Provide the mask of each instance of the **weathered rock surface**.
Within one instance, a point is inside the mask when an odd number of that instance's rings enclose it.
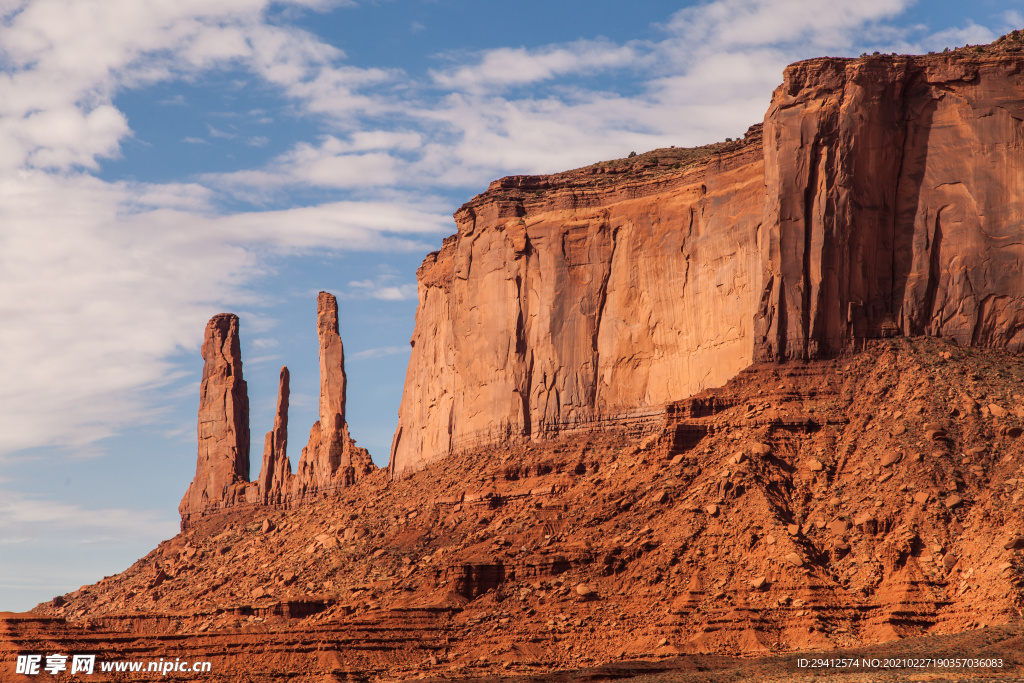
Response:
[[[173,641],[176,655],[213,659],[222,680],[324,680],[333,674],[344,680],[495,677],[514,673],[549,681],[556,671],[614,661],[692,662],[696,653],[741,654],[861,647],[901,639],[904,656],[981,656],[1002,633],[1024,634],[1023,478],[1024,438],[1002,430],[1023,420],[951,409],[962,398],[1018,406],[1024,383],[1024,357],[1002,351],[961,349],[943,339],[872,340],[865,352],[836,360],[753,365],[721,387],[675,403],[652,435],[646,423],[532,443],[501,444],[453,455],[395,482],[382,470],[295,509],[235,508],[197,523],[120,574],[35,608],[55,621],[40,628],[51,642],[68,642],[75,634],[112,659],[129,647],[148,653]],[[975,669],[973,675],[1020,676],[1024,663],[1018,642],[1007,645],[1001,670]],[[936,457],[922,438],[927,426],[941,423],[952,446]],[[886,468],[881,462],[892,451],[906,456]],[[823,464],[819,471],[801,466],[812,458]],[[936,640],[953,632],[969,640]]]
[[[416,330],[389,468],[397,478],[453,451],[497,440],[538,438],[572,428],[594,429],[613,418],[658,410],[667,403],[721,384],[753,360],[827,357],[877,337],[930,335],[954,338],[962,344],[1018,350],[1024,347],[1024,224],[1020,219],[1024,198],[1024,54],[1015,49],[925,56],[809,60],[788,67],[759,131],[755,127],[744,141],[698,151],[658,150],[639,157],[550,176],[510,177],[497,181],[454,214],[459,231],[420,267]]]
[[[744,141],[695,150],[662,149],[629,160],[629,165],[596,166],[548,177],[502,178],[454,214],[459,231],[419,269],[419,302],[411,356],[391,458],[391,471],[398,477],[443,454],[497,440],[549,435],[615,421],[622,416],[659,410],[668,401],[723,383],[751,361],[754,310],[760,289],[757,232],[763,205],[763,162],[758,127]]]
[[[925,57],[869,57],[856,60],[816,59],[788,66],[781,86],[776,90],[764,123],[766,200],[763,220],[762,267],[765,286],[757,317],[756,353],[759,359],[824,357],[867,337],[931,335],[953,338],[966,345],[1019,349],[1024,347],[1024,227],[1020,218],[1024,192],[1019,179],[1024,175],[1024,56],[1016,53],[995,55],[948,54]]]
[[[10,671],[18,652],[94,651],[109,659],[165,657],[169,642],[183,658],[214,661],[212,680],[494,680],[516,674],[530,680],[665,679],[790,681],[824,675],[834,680],[864,680],[867,670],[797,671],[794,657],[840,649],[837,657],[971,659],[955,679],[999,679],[1024,674],[1024,511],[1024,357],[1016,348],[1016,308],[976,317],[969,347],[947,339],[918,338],[905,303],[901,321],[887,318],[883,262],[911,258],[897,247],[890,259],[882,231],[876,251],[818,247],[827,228],[804,229],[787,219],[801,185],[782,183],[760,213],[782,217],[755,230],[757,296],[739,332],[721,333],[720,342],[782,362],[753,363],[718,386],[672,401],[653,414],[635,410],[611,419],[600,412],[674,381],[670,395],[688,379],[651,374],[676,349],[711,354],[713,345],[655,344],[673,308],[637,285],[632,318],[622,308],[616,335],[640,334],[635,386],[605,387],[598,367],[623,354],[604,335],[619,255],[634,254],[641,282],[690,248],[651,229],[653,257],[623,249],[647,220],[676,211],[652,187],[678,188],[713,162],[740,175],[757,142],[755,129],[746,141],[699,152],[667,150],[554,178],[507,180],[478,206],[480,218],[460,217],[460,233],[420,269],[420,311],[402,421],[423,457],[396,435],[391,472],[372,472],[347,485],[273,507],[240,505],[198,520],[122,573],[39,605],[31,615],[0,615],[0,671]],[[983,91],[1002,65],[1010,83],[1021,70],[1024,47],[1019,40],[999,56],[984,50],[919,59],[928,68],[967,63],[983,74],[947,83],[953,100]],[[320,484],[332,486],[345,459],[344,395],[332,423],[320,421],[306,453]],[[577,212],[591,200],[621,221],[609,238],[600,222],[531,231],[529,208],[549,195]],[[809,224],[833,219],[846,191],[805,183]],[[799,120],[774,129],[773,139],[799,123],[813,140],[819,124],[810,111],[835,105],[827,98],[776,112]],[[868,126],[848,147],[832,147],[814,174],[820,179],[865,144],[883,149]],[[880,303],[838,318],[821,291],[864,293]],[[932,302],[956,292],[955,261],[928,247],[939,268]],[[923,328],[956,338],[975,300]],[[883,673],[891,680],[949,679],[948,668],[891,669]],[[867,98],[864,111],[930,81],[923,78]],[[961,272],[972,288],[999,282],[984,263]],[[843,227],[833,220],[837,243],[877,230],[872,223]],[[837,60],[820,60],[801,87],[812,91]],[[882,284],[843,274],[844,263],[862,263]],[[498,427],[475,434],[461,423],[490,416]],[[686,289],[702,278],[697,262],[686,264]],[[1015,301],[1012,281],[992,302]],[[880,208],[848,201],[849,212],[884,211]],[[477,357],[459,336],[476,334]],[[949,158],[946,165],[972,168],[971,159]],[[729,302],[723,293],[704,293],[708,301]],[[859,351],[821,359],[852,344]],[[752,652],[802,654],[753,658]],[[558,361],[550,376],[534,369]],[[811,173],[798,155],[791,165]],[[487,339],[490,325],[505,338]]]
[[[245,490],[249,475],[249,411],[247,387],[242,375],[238,316],[222,313],[213,317],[207,325],[201,352],[204,363],[198,417],[198,451],[196,475],[184,496],[179,507],[183,521],[197,514],[245,501]]]
[[[264,504],[275,505],[283,503],[289,490],[289,482],[292,474],[290,462],[287,456],[287,434],[290,374],[287,367],[282,367],[280,374],[279,389],[273,429],[265,437],[262,465],[258,481],[259,500]]]

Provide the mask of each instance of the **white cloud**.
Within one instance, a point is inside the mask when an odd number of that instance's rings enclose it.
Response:
[[[212,3],[201,0],[106,0],[102,2],[81,2],[77,0],[26,0],[0,8],[0,53],[4,66],[0,79],[0,144],[5,150],[0,168],[14,169],[25,165],[45,169],[96,168],[98,158],[117,156],[119,143],[130,132],[124,116],[110,104],[117,91],[223,66],[240,65],[297,97],[317,101],[315,82],[330,82],[336,87],[328,99],[336,106],[343,95],[338,89],[387,79],[388,71],[333,67],[332,63],[344,55],[341,51],[296,28],[265,23],[264,16],[270,0],[228,0]],[[291,1],[295,4],[322,8],[336,3]],[[373,101],[352,97],[350,111]]]
[[[79,535],[103,536],[113,538],[128,536],[150,537],[154,534],[174,535],[178,531],[176,522],[168,520],[166,513],[115,508],[88,509],[81,506],[7,490],[0,493],[0,529],[4,536],[21,537],[30,542],[33,537],[39,538],[39,528],[45,528],[49,537],[56,533],[73,533]]]
[[[349,285],[354,291],[347,296],[354,297],[366,297],[380,300],[395,301],[414,300],[417,296],[417,283],[409,283],[401,284],[396,282],[398,276],[391,274],[385,274],[373,279],[358,281],[349,281]]]
[[[500,90],[510,86],[521,86],[572,74],[590,74],[613,68],[619,68],[635,64],[639,57],[632,47],[619,45],[606,41],[580,41],[561,46],[553,46],[532,50],[522,48],[498,48],[483,52],[478,62],[440,71],[431,71],[436,86],[450,90],[489,91]]]
[[[278,340],[273,338],[264,338],[257,338],[252,341],[252,345],[254,348],[263,350],[275,348],[279,346]]]
[[[349,355],[347,360],[359,360],[379,358],[409,353],[411,347],[405,346],[387,346],[382,347],[367,349]]]
[[[448,216],[386,202],[343,202],[272,212],[252,212],[221,216],[211,213],[205,203],[207,191],[197,186],[156,186],[109,184],[87,176],[54,176],[37,172],[24,179],[0,179],[0,221],[5,227],[0,254],[0,338],[0,376],[4,377],[0,398],[0,453],[40,445],[81,446],[151,417],[154,405],[145,399],[145,392],[177,378],[177,369],[167,360],[180,350],[197,348],[205,321],[227,301],[244,304],[255,300],[246,288],[262,274],[260,250],[272,249],[277,253],[300,253],[307,250],[426,249],[422,237],[442,231]]]
[[[965,27],[953,27],[931,34],[920,42],[927,50],[940,51],[947,47],[951,49],[967,45],[988,44],[997,38],[999,34],[989,28],[969,22]]]
[[[233,140],[239,136],[235,133],[221,130],[209,124],[207,128],[209,135],[214,138]]]
[[[871,24],[895,17],[913,4],[913,0],[859,0],[855,2],[822,3],[818,0],[717,0],[710,3],[682,9],[673,15],[666,27],[673,36],[676,50],[688,52],[691,46],[725,52],[736,49],[772,45],[800,45],[809,50],[820,51],[848,49],[864,36],[860,31]]]

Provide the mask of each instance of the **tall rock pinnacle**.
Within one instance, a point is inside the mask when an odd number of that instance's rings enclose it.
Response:
[[[288,480],[291,476],[291,466],[286,454],[290,375],[287,367],[281,367],[279,389],[273,429],[267,433],[265,438],[262,467],[258,481],[260,501],[265,504],[278,504],[282,502],[288,486]]]
[[[233,314],[222,313],[213,317],[207,325],[201,352],[204,362],[198,418],[198,453],[196,474],[179,507],[184,523],[189,517],[202,515],[205,511],[234,504],[236,495],[244,495],[244,485],[248,482],[250,441],[247,385],[243,378],[239,338],[239,318]]]
[[[300,497],[316,490],[325,490],[332,487],[350,485],[358,477],[374,469],[369,453],[364,449],[356,447],[349,435],[345,417],[346,403],[346,376],[344,368],[344,351],[339,332],[337,299],[331,293],[320,292],[318,299],[318,313],[317,322],[320,356],[320,420],[312,426],[309,440],[299,464],[297,492]]]
[[[345,442],[348,437],[345,417],[346,395],[346,376],[344,368],[344,351],[339,332],[337,300],[334,295],[321,291],[318,296],[318,331],[320,354],[320,386],[319,413],[323,438],[322,446],[332,473],[336,471],[341,462]]]

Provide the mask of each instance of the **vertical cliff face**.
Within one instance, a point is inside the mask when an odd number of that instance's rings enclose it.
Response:
[[[266,434],[261,471],[258,480],[259,500],[265,504],[280,504],[284,500],[292,473],[289,459],[287,457],[287,433],[290,373],[286,367],[281,367],[278,396],[273,429]]]
[[[1024,344],[1024,243],[1021,217],[1024,169],[1024,58],[1018,54],[970,57],[961,54],[924,57],[877,57],[854,60],[820,59],[789,66],[765,118],[765,245],[762,253],[765,287],[757,316],[757,358],[762,359],[804,358],[828,355],[866,338],[896,334],[953,337],[963,344],[1018,349]]]
[[[666,401],[723,383],[752,360],[752,312],[761,287],[756,234],[763,210],[763,169],[759,134],[755,128],[746,140],[703,150],[659,150],[613,166],[601,165],[549,177],[512,177],[497,182],[455,214],[459,232],[426,260],[419,272],[419,303],[411,357],[390,460],[394,476],[416,469],[437,456],[497,439],[531,438],[659,409]]]
[[[225,313],[214,316],[207,325],[201,350],[204,366],[200,389],[200,400],[198,418],[198,450],[196,474],[178,509],[184,518],[201,511],[233,504],[240,498],[244,499],[244,487],[249,477],[249,409],[246,383],[243,378],[239,336],[239,321],[237,316]]]
[[[767,112],[761,137],[664,165],[675,149],[552,176],[503,178],[455,214],[458,232],[420,267],[416,330],[390,463],[394,477],[452,451],[497,439],[531,438],[619,415],[636,415],[723,383],[751,361],[827,357],[877,337],[930,335],[954,338],[962,344],[1020,350],[1024,345],[1024,55],[1015,44],[1005,49],[926,56],[812,60],[789,66]]]

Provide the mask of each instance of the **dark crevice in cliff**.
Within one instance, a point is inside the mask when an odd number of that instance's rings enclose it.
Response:
[[[811,292],[813,280],[811,276],[814,221],[814,208],[818,190],[821,140],[817,133],[811,143],[810,157],[808,161],[808,177],[804,190],[803,205],[803,249],[801,271],[801,346],[799,353],[801,358],[808,358],[811,330]]]
[[[593,366],[593,380],[590,384],[589,391],[589,404],[595,414],[599,412],[597,398],[600,380],[599,373],[600,362],[599,351],[599,343],[600,331],[607,299],[609,279],[615,267],[615,258],[619,228],[615,228],[612,232],[611,239],[611,250],[608,260],[608,267],[604,272],[598,294],[598,303],[596,309],[595,318],[591,341],[591,354]],[[607,226],[602,226],[602,230],[607,229]]]
[[[915,244],[916,218],[919,214],[934,113],[939,103],[932,85],[927,83],[921,74],[915,74],[913,87],[905,87],[903,91],[920,90],[915,98],[918,103],[916,111],[906,104],[902,109],[904,127],[900,153],[900,161],[896,179],[891,237],[890,270],[889,311],[894,317],[898,311],[903,319],[901,329],[904,335],[922,335],[929,324],[932,304],[926,295],[918,300],[923,307],[919,309],[907,306],[907,287],[911,272],[915,271],[915,262],[924,256],[915,252],[919,249]]]
[[[900,225],[900,187],[907,156],[911,149],[909,129],[911,125],[905,103],[902,97],[898,100],[902,103],[899,113],[902,121],[902,133],[900,141],[899,161],[896,168],[893,197],[892,219],[890,229],[890,239],[891,251],[889,255],[889,290],[887,294],[887,313],[891,314],[897,309],[896,296],[897,266],[897,251],[896,247]],[[899,305],[902,306],[902,297]]]
[[[928,278],[925,294],[925,303],[923,321],[931,321],[935,313],[935,306],[941,270],[941,244],[942,240],[941,219],[941,208],[935,217],[933,237],[930,246],[930,256]]]
[[[525,365],[525,376],[522,381],[526,386],[519,386],[522,414],[523,434],[527,436],[532,434],[531,400],[533,368],[531,362],[527,362],[528,348],[525,326],[525,318],[523,288],[523,278],[518,273],[515,278],[515,283],[518,308],[515,337],[515,354]]]

